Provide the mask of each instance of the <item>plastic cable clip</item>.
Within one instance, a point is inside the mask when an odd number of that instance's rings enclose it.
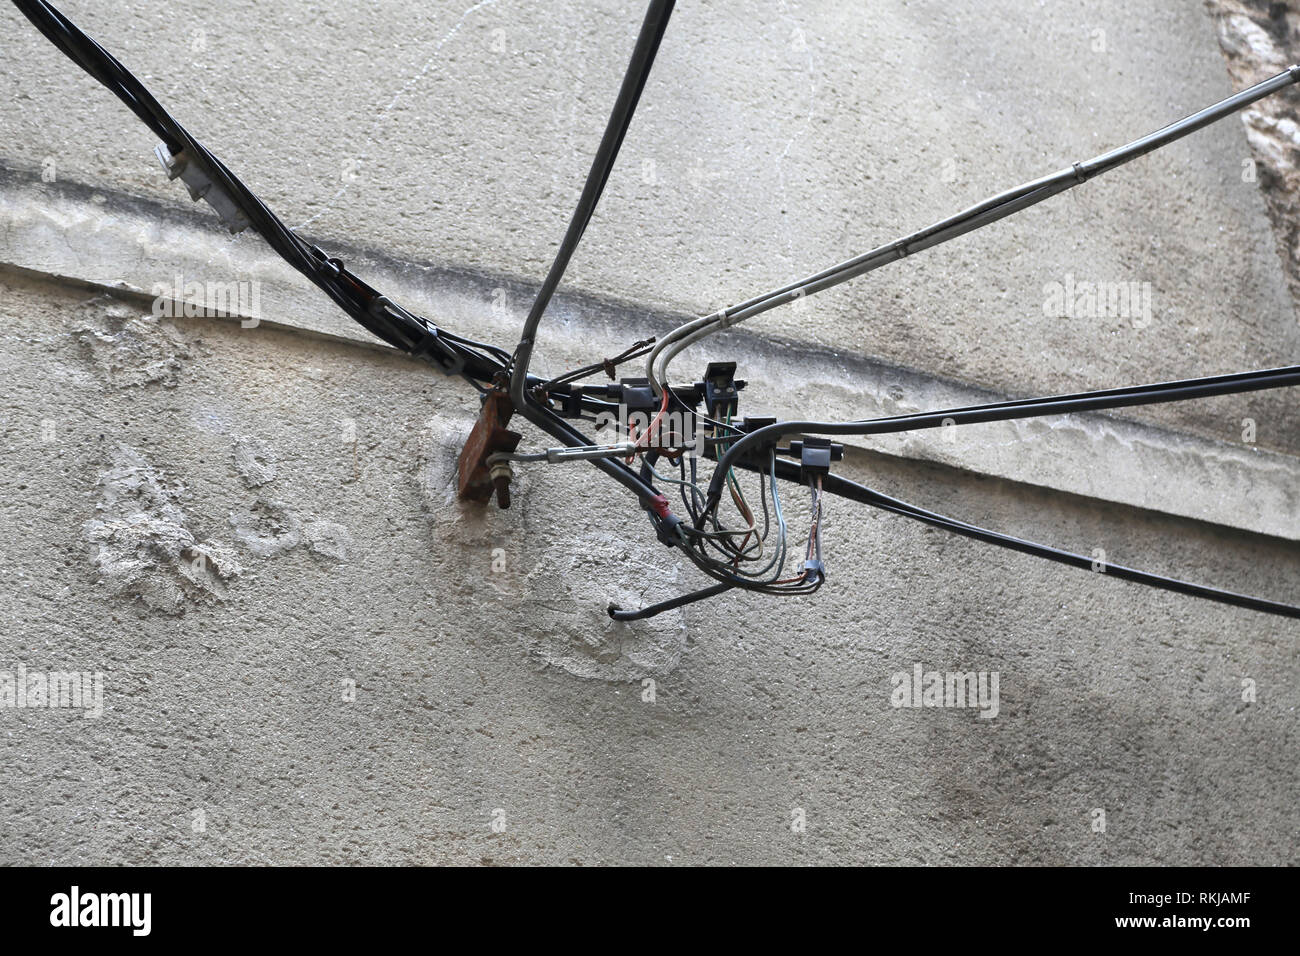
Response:
[[[243,209],[239,207],[228,193],[192,162],[183,150],[174,156],[165,143],[160,143],[154,150],[169,179],[180,178],[188,190],[193,201],[204,200],[212,206],[231,233],[238,233],[252,224]]]

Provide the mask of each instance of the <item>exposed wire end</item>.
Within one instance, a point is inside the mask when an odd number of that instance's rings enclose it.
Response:
[[[606,609],[610,618],[616,621],[625,622],[648,619],[670,610],[713,597],[733,589],[735,585],[728,583],[722,583],[657,603],[635,611],[624,610],[611,603]]]

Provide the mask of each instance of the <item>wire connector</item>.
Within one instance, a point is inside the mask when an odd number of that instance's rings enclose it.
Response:
[[[656,523],[656,533],[659,540],[668,547],[676,547],[680,545],[682,536],[679,529],[682,523],[681,519],[672,512],[668,499],[662,493],[643,500],[642,504],[646,510],[659,519]]]
[[[165,143],[159,143],[154,151],[170,180],[180,178],[188,190],[193,201],[204,200],[212,206],[231,233],[237,233],[249,227],[251,223],[247,215],[227,192],[189,159],[184,150],[177,154],[172,154]]]
[[[843,447],[823,438],[809,437],[802,441],[791,441],[790,446],[790,455],[799,457],[801,479],[806,480],[813,475],[827,475],[830,471],[831,462],[841,460],[843,455]]]
[[[746,383],[735,378],[737,366],[735,362],[712,362],[707,366],[702,386],[705,410],[708,415],[724,418],[735,415],[738,409],[738,392]]]
[[[617,457],[626,457],[636,453],[637,447],[636,442],[622,442],[617,444],[573,447],[569,446],[546,448],[545,455],[547,463],[557,463]]]

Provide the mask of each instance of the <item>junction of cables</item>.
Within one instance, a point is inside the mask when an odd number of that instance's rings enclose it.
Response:
[[[353,274],[344,263],[291,230],[223,163],[171,116],[129,70],[46,0],[13,0],[16,6],[62,53],[115,95],[161,140],[155,154],[166,176],[181,180],[193,199],[208,202],[231,232],[250,229],[374,336],[478,391],[481,410],[459,459],[459,495],[508,508],[514,468],[592,466],[627,494],[628,504],[644,512],[654,539],[688,558],[712,584],[640,610],[608,609],[616,620],[637,620],[736,588],[780,597],[813,593],[827,581],[829,562],[823,557],[822,520],[825,496],[841,497],[976,540],[1096,572],[1093,558],[973,525],[890,497],[835,473],[845,449],[835,439],[1191,400],[1300,384],[1300,365],[851,421],[783,420],[740,412],[745,383],[734,362],[715,362],[685,379],[671,377],[678,354],[720,331],[1000,220],[1179,139],[1300,81],[1297,66],[1139,139],[985,199],[941,221],[771,291],[685,322],[662,337],[634,342],[615,357],[593,356],[589,365],[547,378],[532,371],[532,356],[550,302],[591,219],[641,96],[671,15],[673,0],[651,0],[633,44],[630,61],[580,197],[551,267],[541,282],[518,339],[510,349],[457,334],[407,310]],[[1300,617],[1299,606],[1107,563],[1106,576],[1270,614]],[[521,448],[523,435],[509,426],[520,419],[546,436],[541,448]],[[793,493],[808,496],[802,526],[792,528],[785,504]],[[593,424],[607,440],[597,442],[584,431]]]

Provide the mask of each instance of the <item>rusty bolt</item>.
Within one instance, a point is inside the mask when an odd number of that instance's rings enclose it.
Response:
[[[510,508],[510,498],[509,487],[513,474],[509,461],[498,461],[491,466],[489,472],[492,484],[496,491],[497,501],[500,508],[504,510]]]

